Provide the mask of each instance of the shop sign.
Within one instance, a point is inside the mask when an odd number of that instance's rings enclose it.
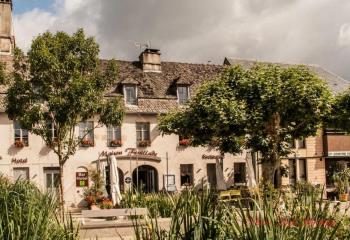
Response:
[[[328,151],[328,156],[331,157],[337,157],[350,156],[350,151],[330,151],[329,153]]]
[[[203,160],[209,160],[213,159],[215,160],[219,160],[224,158],[224,155],[211,155],[203,154],[202,157]]]
[[[12,158],[11,163],[14,164],[23,164],[28,162],[28,159],[26,158]]]
[[[104,152],[101,152],[100,156],[103,157],[107,157],[113,155],[122,155],[122,151],[108,151],[110,152],[106,151],[102,151]]]
[[[76,172],[76,187],[88,187],[89,183],[88,185],[88,172]]]
[[[127,148],[125,151],[127,152],[127,156],[140,156],[153,157],[157,157],[157,153],[155,151],[139,150],[135,148]]]
[[[126,177],[125,179],[125,183],[130,184],[132,180],[131,177]]]

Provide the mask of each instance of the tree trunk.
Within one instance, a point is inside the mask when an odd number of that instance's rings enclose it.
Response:
[[[64,165],[60,163],[59,166],[60,175],[59,186],[59,200],[61,215],[63,221],[65,220],[64,205],[64,180],[63,169]]]
[[[262,162],[262,178],[263,184],[273,184],[274,182],[275,168],[275,164],[273,162],[267,161],[266,160]]]

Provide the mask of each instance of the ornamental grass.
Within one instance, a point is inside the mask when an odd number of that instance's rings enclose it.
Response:
[[[0,239],[13,240],[44,240],[71,240],[78,239],[78,228],[74,225],[71,217],[65,218],[65,221],[60,220],[58,209],[59,205],[55,197],[49,193],[43,193],[33,184],[28,181],[20,180],[13,182],[0,175]]]
[[[301,239],[306,240],[325,239],[350,239],[348,209],[342,209],[340,204],[323,200],[323,190],[308,184],[298,184],[294,190],[289,191],[267,188],[248,198],[240,198],[233,202],[226,202],[220,201],[217,194],[208,190],[203,191],[187,190],[176,196],[168,195],[173,205],[170,228],[161,228],[157,218],[150,216],[146,228],[136,221],[135,226],[136,239],[176,240],[180,239],[189,240],[220,239],[261,240],[290,240]],[[158,216],[161,214],[151,213]]]

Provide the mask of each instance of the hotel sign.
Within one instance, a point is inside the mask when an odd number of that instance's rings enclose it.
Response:
[[[329,157],[350,157],[350,151],[329,151],[328,154]]]
[[[28,162],[28,159],[26,158],[12,158],[11,161],[12,164],[24,164]]]
[[[158,153],[152,150],[153,151],[143,150],[139,150],[136,148],[127,148],[124,152],[126,153],[124,154],[123,155],[123,151],[104,151],[100,153],[100,157],[108,157],[112,155],[116,156],[117,159],[139,159],[137,158],[154,161],[159,161],[161,160],[159,156],[158,158]]]

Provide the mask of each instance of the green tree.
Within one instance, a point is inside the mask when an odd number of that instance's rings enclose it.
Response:
[[[54,34],[47,32],[36,37],[33,41],[27,57],[19,50],[15,50],[13,75],[7,94],[7,104],[6,111],[10,119],[14,119],[31,132],[42,137],[47,146],[57,155],[60,169],[60,200],[63,205],[64,186],[63,181],[64,175],[63,166],[76,151],[84,138],[75,136],[77,123],[91,119],[97,119],[98,123],[86,131],[86,135],[94,129],[103,125],[120,125],[124,114],[123,104],[119,98],[107,98],[105,94],[108,88],[115,82],[117,75],[117,67],[115,61],[110,61],[105,70],[100,66],[98,57],[99,47],[93,37],[85,37],[84,30],[80,29],[72,35],[62,32]]]
[[[332,105],[332,108],[331,113],[327,118],[327,127],[329,127],[339,129],[344,131],[348,133],[350,133],[350,89],[348,89],[348,90],[336,96]]]
[[[257,64],[249,69],[244,69],[240,66],[235,66],[228,69],[221,78],[208,82],[201,86],[197,93],[186,106],[159,118],[159,130],[165,134],[177,134],[190,137],[193,145],[214,145],[219,151],[235,154],[244,149],[250,149],[255,152],[259,152],[261,157],[262,171],[262,177],[265,182],[274,182],[275,171],[279,171],[281,164],[281,158],[286,157],[291,151],[290,142],[297,138],[304,138],[316,134],[324,116],[329,110],[329,103],[331,96],[325,82],[320,79],[303,66],[285,68],[269,64]],[[281,182],[279,177],[276,182]]]

